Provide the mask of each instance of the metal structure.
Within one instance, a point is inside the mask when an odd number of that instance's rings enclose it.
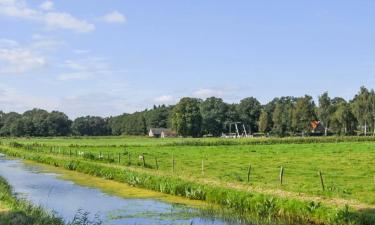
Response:
[[[225,126],[229,126],[229,133],[221,135],[223,136],[221,137],[230,138],[235,138],[248,137],[248,134],[244,124],[241,122],[229,122],[225,123]],[[241,134],[240,132],[240,128],[242,128]],[[234,128],[233,132],[232,133],[232,128]]]

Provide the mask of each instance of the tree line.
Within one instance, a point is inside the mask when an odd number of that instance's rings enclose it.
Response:
[[[364,135],[375,134],[375,92],[362,86],[359,91],[351,100],[347,101],[340,97],[331,98],[327,92],[319,96],[316,104],[310,95],[299,97],[288,96],[275,98],[268,103],[263,105],[254,97],[243,98],[239,103],[226,103],[221,98],[211,97],[204,100],[196,98],[183,97],[176,105],[167,106],[161,105],[139,112],[104,118],[96,116],[86,116],[70,120],[66,114],[56,111],[49,112],[41,109],[33,109],[20,114],[15,112],[5,113],[0,111],[0,136],[69,136],[73,135],[82,136],[127,135],[145,135],[150,128],[171,128],[180,136],[200,137],[205,135],[214,136],[219,136],[230,131],[229,124],[235,122],[243,124],[240,128],[242,132],[246,131],[247,134],[263,134],[279,136],[312,135],[311,123],[318,120],[324,128],[323,135]]]

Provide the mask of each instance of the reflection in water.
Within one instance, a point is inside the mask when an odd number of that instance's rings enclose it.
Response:
[[[204,225],[209,224],[221,225],[228,224],[223,221],[211,218],[202,218],[198,210],[186,207],[182,205],[171,204],[151,199],[126,199],[107,195],[99,190],[76,185],[73,182],[57,179],[58,174],[41,172],[44,170],[34,165],[27,165],[18,160],[8,160],[2,157],[0,160],[0,176],[4,177],[14,189],[18,195],[25,198],[35,204],[55,212],[66,220],[70,222],[79,209],[89,212],[92,218],[96,215],[107,224],[113,225],[132,224],[187,224]]]

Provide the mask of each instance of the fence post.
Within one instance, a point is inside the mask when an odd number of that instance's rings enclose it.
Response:
[[[175,161],[174,154],[172,154],[172,171],[174,174],[175,170]]]
[[[205,173],[204,168],[204,159],[202,159],[201,164],[201,170],[203,177]]]
[[[69,149],[69,157],[71,157],[72,153],[71,154],[71,149]]]
[[[158,170],[159,169],[157,157],[155,157],[156,170]]]
[[[121,161],[121,155],[122,154],[118,153],[118,162],[120,165]]]
[[[249,164],[247,176],[247,182],[250,183],[251,167],[251,164]]]
[[[143,153],[142,154],[142,158],[143,166],[145,169],[146,166],[145,157]]]
[[[320,178],[322,190],[325,191],[324,181],[322,172],[320,170],[319,173],[318,172]]]
[[[281,165],[279,178],[280,180],[280,185],[283,185],[283,179],[284,173],[284,169]]]

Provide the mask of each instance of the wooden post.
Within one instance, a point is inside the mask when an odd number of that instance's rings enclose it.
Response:
[[[175,162],[174,153],[172,156],[172,171],[174,174],[175,170]]]
[[[128,152],[128,165],[131,165],[131,154],[132,153]]]
[[[201,170],[203,177],[205,173],[205,171],[204,168],[205,170],[204,165],[205,167],[204,163],[204,159],[202,159],[201,164]]]
[[[282,166],[280,169],[280,173],[279,177],[280,181],[280,185],[283,185],[283,179],[284,173],[284,169]]]
[[[155,158],[155,162],[156,170],[160,169],[159,168],[158,164],[158,160],[156,156]]]
[[[247,182],[250,183],[251,167],[251,164],[249,164],[247,176]]]
[[[70,148],[69,151],[69,157],[71,157],[72,153]]]
[[[320,170],[319,173],[318,172],[320,178],[322,190],[325,191],[324,181],[322,172]]]
[[[143,153],[142,156],[143,167],[146,167],[145,157]]]
[[[118,162],[120,165],[121,161],[121,155],[122,154],[118,153]]]

